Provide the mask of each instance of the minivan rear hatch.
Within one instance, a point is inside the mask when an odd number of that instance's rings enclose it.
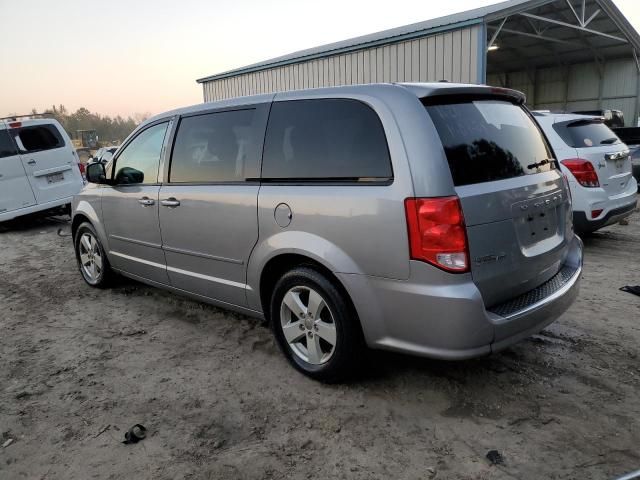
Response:
[[[423,103],[440,137],[458,196],[462,206],[468,239],[471,274],[482,295],[487,309],[533,289],[555,276],[561,269],[567,256],[568,242],[572,235],[570,201],[567,197],[566,185],[547,141],[528,111],[521,104],[521,100],[512,95],[486,94],[464,94],[422,98]]]

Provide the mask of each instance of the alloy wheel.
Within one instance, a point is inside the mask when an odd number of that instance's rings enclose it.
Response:
[[[81,267],[85,275],[90,281],[95,283],[99,280],[103,270],[103,260],[101,251],[97,239],[90,233],[86,232],[81,235],[79,246],[79,254]]]
[[[283,334],[293,353],[302,360],[313,365],[320,365],[326,363],[334,353],[337,339],[337,333],[334,317],[325,300],[318,292],[311,288],[302,286],[298,286],[289,290],[283,297],[280,310],[280,318]]]

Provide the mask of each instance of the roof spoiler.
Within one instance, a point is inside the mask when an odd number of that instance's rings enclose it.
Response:
[[[585,116],[585,118],[581,119],[572,120],[567,123],[567,127],[573,127],[586,125],[598,123],[604,123],[605,121],[604,117],[592,116]]]
[[[400,85],[410,90],[420,98],[423,99],[445,96],[471,96],[476,95],[481,96],[509,98],[509,100],[518,104],[524,104],[526,100],[525,94],[519,91],[507,88],[489,86],[485,85],[464,85],[458,84],[438,83],[436,88],[431,88],[425,84],[423,88],[420,84],[409,84],[405,83]]]

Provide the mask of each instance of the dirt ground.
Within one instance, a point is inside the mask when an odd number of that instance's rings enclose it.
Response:
[[[384,353],[373,353],[365,378],[349,385],[323,386],[294,371],[279,353],[270,332],[260,321],[236,315],[126,280],[112,290],[100,291],[86,286],[77,272],[70,238],[57,235],[58,228],[68,233],[70,227],[59,219],[29,219],[0,227],[0,479],[269,479],[274,478],[441,479],[609,479],[640,468],[640,297],[617,290],[620,286],[640,284],[640,215],[636,213],[628,226],[615,225],[585,239],[586,257],[580,299],[550,328],[500,354],[478,360],[450,363]],[[136,422],[148,427],[148,438],[132,446],[121,443],[125,431]],[[489,450],[498,450],[504,463],[492,466],[485,456]]]

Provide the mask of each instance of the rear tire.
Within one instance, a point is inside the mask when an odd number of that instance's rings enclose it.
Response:
[[[359,321],[350,301],[335,284],[324,275],[312,268],[301,266],[286,273],[279,279],[273,291],[270,306],[270,315],[273,331],[279,346],[289,361],[295,368],[311,378],[330,383],[342,381],[351,377],[358,371],[366,349]]]
[[[83,278],[88,285],[97,288],[105,288],[109,286],[112,280],[113,274],[103,247],[93,226],[89,222],[84,222],[78,228],[75,233],[74,244],[78,267]]]

